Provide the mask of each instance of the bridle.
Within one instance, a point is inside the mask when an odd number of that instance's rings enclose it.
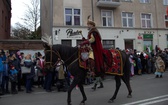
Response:
[[[51,46],[50,49],[51,50],[45,50],[45,56],[46,54],[46,52],[50,52],[50,61],[46,62],[45,60],[45,64],[49,64],[50,66],[50,67],[54,68],[58,63],[58,62],[57,60],[54,64],[53,59],[53,53],[57,56],[58,56],[59,59],[61,59],[60,53],[56,50],[55,52],[52,48]],[[45,57],[46,60],[46,56]]]

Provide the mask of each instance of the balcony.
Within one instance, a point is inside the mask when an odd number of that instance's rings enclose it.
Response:
[[[96,2],[97,7],[102,8],[116,8],[121,5],[121,4],[120,0],[98,0],[97,4]]]

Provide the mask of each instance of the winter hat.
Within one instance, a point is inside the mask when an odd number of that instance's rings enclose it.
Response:
[[[12,57],[14,53],[10,53],[10,55],[8,56]]]
[[[43,55],[39,52],[37,54],[38,57]]]
[[[10,65],[10,69],[14,69],[15,66],[14,65]]]

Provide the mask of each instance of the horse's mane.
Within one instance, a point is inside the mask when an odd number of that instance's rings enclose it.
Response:
[[[55,45],[53,45],[53,49],[55,49],[59,51],[64,51],[77,50],[77,47],[72,47],[67,45],[57,44]]]
[[[65,45],[59,44],[55,44],[57,45],[53,45],[52,49],[53,47],[53,50],[57,50],[60,54],[61,56],[66,58],[71,56],[75,53],[77,53],[78,49],[78,47],[73,47]]]

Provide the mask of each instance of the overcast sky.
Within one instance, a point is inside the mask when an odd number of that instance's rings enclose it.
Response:
[[[25,11],[27,7],[26,8],[25,4],[29,4],[30,2],[30,0],[11,0],[12,6],[12,12],[11,25],[14,26],[16,22],[17,23],[18,22],[22,23],[22,21],[23,20],[19,19],[24,17],[24,11]]]

